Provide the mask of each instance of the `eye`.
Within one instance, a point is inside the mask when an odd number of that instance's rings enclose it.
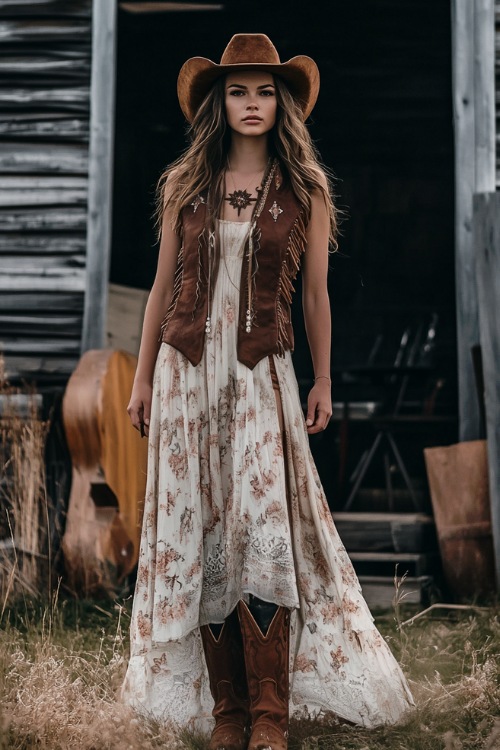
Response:
[[[229,95],[232,96],[242,96],[244,92],[240,90],[232,89],[234,90],[229,91]]]
[[[263,96],[267,96],[270,97],[274,96],[274,92],[271,90],[264,90],[260,92]]]

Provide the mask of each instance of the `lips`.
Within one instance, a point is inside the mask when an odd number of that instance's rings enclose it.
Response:
[[[262,120],[262,118],[257,116],[249,116],[245,118],[243,118],[243,122],[261,122]]]

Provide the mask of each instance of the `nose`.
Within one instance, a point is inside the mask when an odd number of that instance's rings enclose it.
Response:
[[[258,109],[258,105],[257,101],[252,98],[251,97],[249,101],[247,104],[247,110],[256,110]]]

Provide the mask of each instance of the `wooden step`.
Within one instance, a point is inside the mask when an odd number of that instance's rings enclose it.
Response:
[[[385,576],[371,576],[367,575],[359,577],[363,595],[370,609],[392,609],[395,604],[395,596],[405,604],[418,604],[427,606],[430,599],[430,590],[434,579],[430,576],[408,577],[401,584],[397,592],[395,587],[393,578]]]
[[[395,508],[398,512],[409,513],[417,513],[415,505],[408,489],[395,486],[393,489],[392,509],[390,506],[386,487],[378,487],[360,488],[355,498],[351,507],[357,512],[395,512]],[[412,476],[411,478],[413,489],[420,507],[430,510],[431,506],[426,486],[418,477]]]
[[[348,552],[358,576],[369,575],[393,577],[397,571],[398,578],[406,574],[411,577],[417,577],[432,573],[438,565],[439,557],[437,553],[409,553],[369,552]]]
[[[438,548],[434,521],[431,515],[420,513],[391,513],[339,512],[333,514],[333,519],[342,540],[348,551],[373,552],[404,552],[413,553],[434,551]]]

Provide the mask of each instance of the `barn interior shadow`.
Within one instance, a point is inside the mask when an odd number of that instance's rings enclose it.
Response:
[[[454,275],[454,194],[450,9],[448,0],[311,0],[304,18],[304,4],[255,0],[251,6],[229,3],[198,10],[163,13],[129,12],[133,3],[119,4],[112,256],[110,282],[148,290],[153,280],[158,252],[153,229],[154,187],[163,167],[178,155],[185,146],[185,124],[177,102],[176,79],[180,66],[189,56],[200,55],[218,61],[233,32],[263,32],[270,36],[284,61],[297,54],[308,54],[317,61],[321,74],[321,92],[309,126],[325,164],[334,172],[338,207],[343,211],[339,252],[331,257],[329,283],[333,322],[332,367],[336,417],[325,432],[310,442],[331,507],[338,510],[350,495],[352,476],[372,442],[374,426],[369,417],[370,404],[411,416],[443,417],[401,424],[396,439],[409,477],[424,509],[428,507],[421,447],[456,439],[456,364]],[[386,507],[388,472],[393,474],[395,509],[413,507],[401,471],[391,453],[389,463],[373,458],[362,484],[374,490],[367,501],[360,492],[356,507]],[[311,383],[312,370],[301,313],[299,280],[293,313],[296,341],[294,359],[303,399]],[[392,372],[398,357],[406,371]]]

